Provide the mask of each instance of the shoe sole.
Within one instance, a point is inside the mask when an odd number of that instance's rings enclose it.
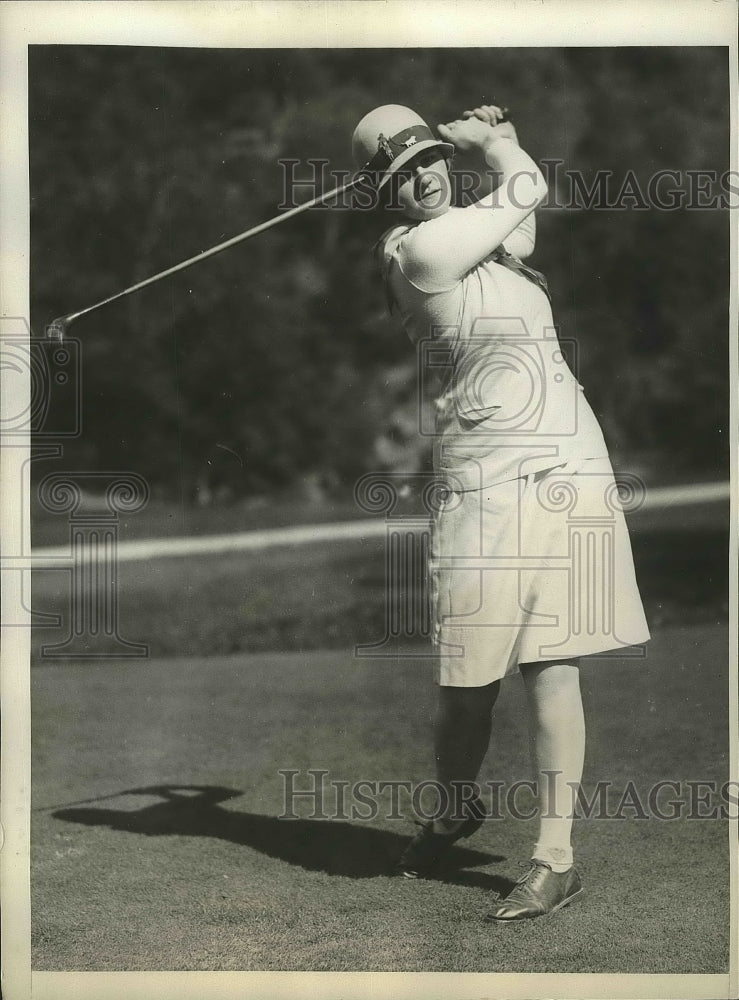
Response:
[[[550,916],[568,905],[584,892],[584,888],[581,888],[551,909],[542,913],[538,913],[527,917],[524,916],[516,918],[501,918],[490,915],[485,916],[485,921],[501,924],[511,924],[524,922],[527,920]]]

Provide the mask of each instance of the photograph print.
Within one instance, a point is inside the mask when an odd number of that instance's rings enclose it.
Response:
[[[31,959],[34,972],[455,973],[612,975],[614,997],[622,975],[685,977],[713,976],[725,996],[731,966],[731,872],[739,794],[731,762],[730,542],[731,240],[739,193],[731,156],[729,45],[455,46],[449,46],[292,47],[35,44],[28,45],[30,316],[15,323],[3,351],[27,351],[33,388],[27,513],[31,526]]]

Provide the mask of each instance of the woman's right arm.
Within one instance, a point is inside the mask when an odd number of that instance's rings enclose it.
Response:
[[[445,290],[451,287],[502,243],[534,210],[545,199],[547,192],[546,181],[535,162],[517,143],[512,126],[506,122],[494,127],[474,116],[439,126],[439,135],[463,151],[478,149],[487,167],[501,174],[500,184],[492,193],[464,208],[451,208],[442,216],[422,223],[416,227],[404,243],[400,263],[404,273],[415,284],[427,291]]]
[[[534,251],[536,239],[536,219],[535,212],[531,212],[527,218],[505,238],[504,246],[507,251],[521,260],[528,258]]]

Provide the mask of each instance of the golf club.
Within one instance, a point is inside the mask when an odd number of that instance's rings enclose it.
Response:
[[[254,227],[133,285],[84,309],[55,318],[46,328],[46,337],[61,343],[71,324],[83,317],[117,300],[133,293],[243,242],[335,196],[340,195],[368,178],[367,171],[363,170],[347,183],[339,186]],[[510,121],[508,108],[503,108],[502,122]]]
[[[363,175],[359,174],[352,180],[320,195],[313,199],[255,226],[250,229],[164,270],[84,309],[54,319],[46,328],[46,338],[62,342],[71,324],[77,320],[115,301],[226,250],[315,206],[354,187],[363,179]]]

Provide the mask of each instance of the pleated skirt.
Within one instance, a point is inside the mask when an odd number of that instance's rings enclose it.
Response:
[[[483,686],[517,671],[520,664],[545,661],[569,661],[579,657],[642,645],[650,638],[636,579],[624,507],[607,457],[578,461],[480,490],[448,493],[434,517],[429,565],[429,582],[438,683],[449,686]]]

